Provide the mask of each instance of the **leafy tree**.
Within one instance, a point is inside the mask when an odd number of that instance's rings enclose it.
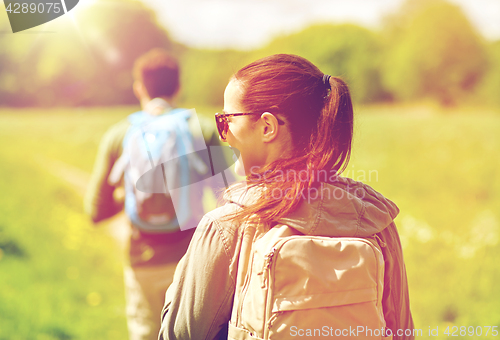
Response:
[[[189,105],[220,107],[222,110],[223,102],[223,94],[226,86],[230,78],[240,67],[244,66],[245,52],[230,50],[210,50],[186,49],[181,55],[181,96],[180,101]]]
[[[121,0],[118,2],[98,1],[92,6],[75,8],[75,20],[68,15],[59,18],[47,24],[53,34],[6,34],[4,38],[6,42],[3,49],[4,63],[9,65],[9,70],[0,77],[0,93],[4,94],[3,104],[14,105],[39,105],[43,106],[62,105],[104,105],[137,103],[132,91],[132,80],[131,71],[133,63],[137,57],[156,46],[173,50],[178,47],[171,42],[166,31],[158,25],[154,12],[137,0]]]
[[[496,41],[488,46],[489,63],[490,67],[482,82],[481,83],[479,91],[478,96],[482,103],[485,103],[499,107],[500,107],[500,41]]]
[[[5,54],[5,50],[4,49],[0,49],[0,106],[5,100],[5,89],[8,85],[6,84],[8,80],[5,75],[6,74],[7,66],[7,58]],[[0,21],[0,32],[6,32],[8,28],[4,21]],[[0,33],[0,46],[5,46],[5,34]]]
[[[487,55],[483,41],[458,6],[450,4],[442,0],[408,0],[397,15],[388,19],[387,28],[388,46],[384,60],[383,69],[383,82],[394,94],[397,99],[404,100],[413,100],[425,98],[434,98],[444,105],[452,105],[457,103],[459,99],[473,90],[487,70]]]
[[[387,95],[382,86],[379,71],[381,49],[379,38],[377,34],[365,28],[351,24],[333,25],[325,24],[310,27],[298,33],[275,39],[269,45],[259,52],[260,54],[283,53],[290,53],[300,55],[308,59],[315,64],[324,72],[334,76],[342,76],[350,86],[354,100],[363,103],[378,101],[385,99]]]
[[[157,24],[155,13],[141,2],[136,0],[121,1],[114,6],[110,6],[109,2],[105,2],[98,8],[89,7],[88,12],[82,15],[82,28],[96,67],[95,83],[105,85],[96,87],[92,97],[97,98],[103,103],[137,103],[131,89],[132,84],[131,69],[136,58],[154,47],[160,47],[172,50],[173,44],[169,38],[167,32]],[[104,97],[98,94],[105,93]]]

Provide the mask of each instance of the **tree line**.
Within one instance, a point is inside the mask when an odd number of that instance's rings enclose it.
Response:
[[[119,6],[102,6],[97,12],[90,7],[87,13],[82,13],[78,29],[62,29],[53,34],[16,36],[4,34],[0,36],[0,106],[75,106],[136,104],[131,88],[132,83],[131,70],[134,60],[141,54],[154,47],[162,47],[170,50],[179,57],[182,68],[183,88],[180,101],[189,105],[222,106],[224,89],[231,74],[242,66],[260,57],[274,53],[293,53],[308,58],[324,72],[345,79],[350,86],[354,100],[358,103],[435,101],[445,106],[465,104],[500,106],[500,41],[490,42],[477,32],[459,7],[443,0],[407,0],[397,12],[385,18],[383,27],[377,31],[352,24],[327,24],[315,25],[293,34],[277,37],[264,47],[251,51],[194,49],[174,41],[157,22],[155,13],[137,0],[122,0]],[[8,26],[0,22],[0,31],[8,31]]]

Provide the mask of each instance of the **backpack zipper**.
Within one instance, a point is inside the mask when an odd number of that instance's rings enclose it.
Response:
[[[274,257],[276,251],[276,247],[272,247],[272,251],[265,255],[263,270],[256,275],[263,275],[261,288],[264,289],[266,288],[266,284],[269,280],[270,275],[269,270],[272,261],[273,255]],[[238,312],[236,318],[236,324],[238,325],[239,320],[241,316],[243,305],[249,285],[252,267],[253,267],[253,255],[250,264],[250,272],[249,270],[250,275],[247,274],[245,280],[244,285],[242,289],[240,301],[239,300]],[[267,325],[264,324],[263,330],[262,330],[265,335]],[[264,316],[266,311],[267,306],[264,306]]]
[[[266,275],[263,275],[263,278],[261,288],[263,289],[267,288],[267,284],[269,280],[269,276],[270,276],[269,270],[271,263],[276,251],[276,249],[277,248],[273,247],[270,253],[266,254],[265,257],[264,265],[263,269],[262,274],[266,273]]]
[[[277,317],[280,312],[276,312],[276,313],[272,315],[268,322],[267,327],[268,331],[270,330],[273,324],[277,318]]]
[[[379,242],[377,242],[381,248],[384,248],[388,245],[376,234],[374,235],[375,239]]]
[[[279,240],[267,255],[264,264],[263,272],[265,272],[265,275],[263,275],[264,282],[262,288],[267,289],[266,300],[264,308],[264,320],[268,318],[268,314],[271,314],[273,301],[273,296],[271,295],[271,291],[270,287],[272,283],[271,279],[271,272],[273,268],[277,261],[273,261],[274,257],[279,249],[281,248],[286,241],[286,240]],[[268,339],[269,335],[269,331],[273,323],[277,317],[271,315],[268,322],[263,324],[263,338]]]

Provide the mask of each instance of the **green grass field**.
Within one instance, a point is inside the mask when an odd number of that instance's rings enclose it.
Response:
[[[398,204],[401,211],[396,221],[402,239],[410,287],[411,305],[416,325],[427,339],[428,328],[439,328],[440,338],[448,338],[442,334],[447,326],[500,326],[500,266],[500,120],[500,113],[461,110],[442,112],[429,106],[416,107],[370,107],[357,109],[353,155],[347,175],[367,183]],[[111,108],[40,110],[0,109],[0,339],[127,339],[121,264],[123,257],[118,246],[104,228],[95,228],[83,213],[81,195],[87,175],[91,171],[98,143],[107,127],[124,117],[136,108],[119,107]],[[457,336],[464,339],[486,339],[484,327],[482,336]]]

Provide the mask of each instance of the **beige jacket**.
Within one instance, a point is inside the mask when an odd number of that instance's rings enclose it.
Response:
[[[223,216],[242,208],[252,200],[262,198],[255,190],[243,192],[241,191],[226,197],[229,202],[205,215],[199,224],[186,254],[179,263],[175,273],[174,280],[166,294],[165,305],[162,314],[162,326],[159,339],[227,339],[227,330],[232,311],[234,296],[242,289],[235,284],[244,280],[237,280],[238,266],[247,263],[251,253],[252,243],[271,226],[265,224],[259,225],[237,224],[231,221],[220,221]],[[395,204],[365,184],[346,178],[340,178],[333,184],[322,183],[320,191],[303,194],[305,198],[297,210],[279,221],[307,235],[338,237],[365,237],[377,235],[385,259],[385,284],[383,298],[384,314],[388,328],[395,334],[394,339],[414,339],[410,337],[400,337],[396,335],[398,329],[414,329],[409,304],[409,298],[407,281],[400,240],[393,220],[399,212]]]

